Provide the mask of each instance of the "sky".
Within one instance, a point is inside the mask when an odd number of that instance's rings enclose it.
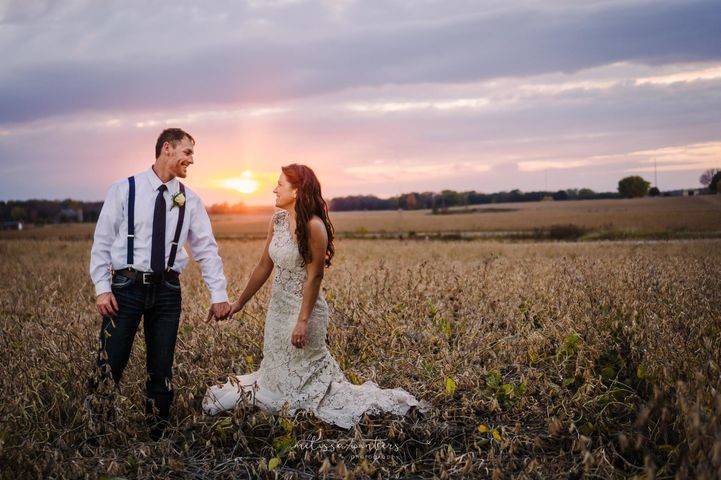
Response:
[[[268,205],[282,164],[304,163],[316,171],[326,198],[359,194],[388,196],[411,191],[470,190],[492,192],[517,188],[525,191],[576,188],[615,191],[620,177],[641,175],[664,190],[700,186],[698,179],[704,169],[721,166],[721,2],[714,0],[467,1],[463,0],[185,1],[0,0],[0,200],[32,198],[102,200],[110,183],[151,167],[157,135],[166,127],[181,127],[196,137],[195,161],[185,182],[209,204],[224,201]]]

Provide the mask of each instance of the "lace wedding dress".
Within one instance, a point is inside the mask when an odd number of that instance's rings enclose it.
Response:
[[[298,348],[291,344],[291,336],[300,310],[306,271],[296,243],[291,234],[286,211],[280,211],[273,215],[274,232],[269,247],[269,254],[274,264],[275,272],[265,324],[263,355],[259,370],[249,374],[230,377],[224,385],[210,386],[203,400],[203,411],[212,415],[235,407],[245,396],[267,412],[278,413],[286,403],[289,415],[300,409],[313,412],[319,419],[349,429],[366,413],[373,414],[385,412],[401,415],[406,414],[411,407],[416,406],[422,411],[427,411],[430,406],[427,402],[420,402],[404,389],[381,389],[375,382],[367,381],[361,385],[352,384],[345,377],[335,359],[330,355],[325,343],[328,321],[328,306],[321,291],[308,322],[306,346]]]

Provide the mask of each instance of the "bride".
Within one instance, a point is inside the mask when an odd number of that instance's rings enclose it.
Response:
[[[329,219],[327,206],[321,195],[321,187],[313,171],[308,166],[293,164],[283,167],[275,190],[277,211],[272,217],[263,253],[238,300],[232,304],[231,315],[241,310],[266,281],[275,267],[269,306],[265,320],[263,355],[259,370],[248,374],[229,377],[227,383],[209,387],[202,402],[204,412],[212,415],[235,407],[245,397],[252,398],[261,409],[278,414],[286,404],[290,415],[299,410],[309,411],[322,420],[347,429],[356,424],[365,413],[372,414],[387,412],[404,415],[414,406],[425,412],[431,407],[427,402],[418,400],[403,389],[382,389],[371,380],[359,386],[349,382],[326,347],[326,335],[328,323],[328,306],[320,288],[325,267],[329,267],[334,254],[333,229]]]

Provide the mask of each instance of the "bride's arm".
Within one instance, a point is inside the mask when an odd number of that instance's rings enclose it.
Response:
[[[303,294],[302,303],[297,322],[297,328],[293,331],[292,341],[295,346],[301,347],[305,345],[305,339],[307,328],[307,323],[311,315],[320,291],[320,288],[324,273],[325,257],[328,239],[326,229],[323,222],[320,218],[314,217],[309,221],[309,246],[311,253],[311,261],[306,266],[307,277],[303,287]]]
[[[271,220],[263,252],[260,259],[248,280],[245,287],[238,300],[232,304],[231,315],[241,310],[244,306],[266,282],[273,270],[273,263],[269,255],[269,245],[272,239],[273,233],[273,221]]]

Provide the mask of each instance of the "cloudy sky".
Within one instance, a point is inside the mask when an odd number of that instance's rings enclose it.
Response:
[[[415,190],[470,189],[489,192],[517,188],[527,190],[587,187],[602,191],[615,190],[619,178],[636,173],[653,182],[655,162],[661,190],[697,186],[701,171],[721,165],[721,4],[716,0],[372,1],[180,1],[0,0],[0,199],[53,198],[103,199],[109,183],[151,166],[156,135],[166,126],[180,126],[197,138],[195,163],[186,182],[211,203],[223,200],[267,204],[281,164],[304,162],[317,171],[327,197],[365,193],[386,196]]]

